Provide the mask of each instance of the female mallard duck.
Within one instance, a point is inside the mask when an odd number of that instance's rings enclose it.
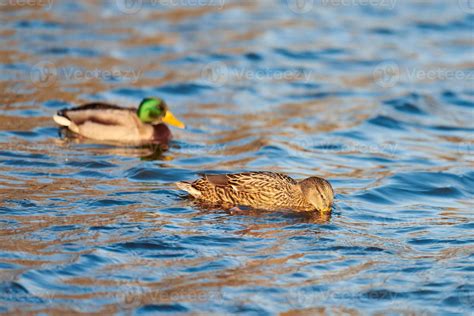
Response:
[[[329,182],[324,179],[317,177],[311,177],[297,182],[293,179],[283,174],[270,172],[246,172],[244,173],[213,175],[205,175],[200,179],[193,182],[177,182],[176,185],[180,188],[201,201],[215,205],[221,205],[233,207],[246,206],[257,209],[292,209],[298,211],[312,211],[316,210],[325,212],[330,210],[334,199],[334,193],[332,187]]]
[[[167,123],[183,129],[185,126],[182,122],[175,118],[173,114],[169,111],[165,101],[159,98],[144,98],[137,109],[131,108],[125,108],[114,105],[103,103],[91,103],[69,109],[63,109],[59,111],[53,117],[54,121],[61,126],[67,127],[70,131],[79,136],[100,141],[110,141],[115,142],[140,144],[147,143],[161,143],[166,144],[171,138],[171,133],[168,127],[163,123]]]

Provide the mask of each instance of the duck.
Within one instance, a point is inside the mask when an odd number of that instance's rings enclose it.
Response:
[[[198,200],[207,204],[223,206],[230,209],[234,208],[238,210],[240,205],[255,209],[274,210],[290,210],[307,212],[312,211],[327,212],[331,210],[334,199],[334,191],[330,183],[325,179],[314,176],[298,181],[282,173],[259,171],[228,174],[204,174],[198,179],[192,182],[186,181],[177,182],[176,186]]]
[[[106,103],[88,103],[72,108],[59,110],[52,118],[59,126],[66,128],[76,137],[105,142],[115,142],[131,144],[167,144],[172,137],[171,132],[165,123],[181,128],[185,128],[185,124],[176,118],[168,108],[167,104],[163,99],[151,97],[143,99],[137,108],[128,108]]]

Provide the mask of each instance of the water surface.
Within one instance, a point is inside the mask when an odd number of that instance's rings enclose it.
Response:
[[[368,315],[373,314],[469,315],[474,308],[473,161],[474,128],[473,41],[474,11],[463,1],[384,1],[309,1],[296,5],[294,1],[224,2],[176,2],[143,1],[131,6],[116,1],[40,2],[35,6],[13,1],[2,2],[0,37],[0,312],[68,313],[77,312],[103,313],[240,313],[252,315],[287,313]],[[200,208],[173,185],[175,181],[195,179],[200,172],[222,172],[246,170],[282,171],[298,179],[317,174],[330,180],[336,191],[336,203],[331,215],[298,216],[290,213],[268,213],[232,216],[224,211]],[[62,140],[50,117],[61,108],[99,99],[133,107],[145,96],[161,96],[188,126],[186,130],[173,129],[175,138],[167,152],[155,152],[149,148],[125,148]]]

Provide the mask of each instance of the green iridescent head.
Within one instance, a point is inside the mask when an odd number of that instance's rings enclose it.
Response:
[[[151,124],[155,125],[164,122],[175,126],[180,128],[184,128],[186,126],[174,116],[168,108],[164,100],[160,98],[144,98],[140,104],[137,110],[137,115],[143,123]]]

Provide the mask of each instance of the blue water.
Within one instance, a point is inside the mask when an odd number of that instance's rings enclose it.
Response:
[[[288,312],[308,314],[470,315],[474,309],[474,158],[474,12],[468,1],[310,1],[249,2],[211,1],[142,1],[125,3],[113,0],[100,3],[93,1],[36,1],[37,7],[21,1],[3,1],[0,16],[0,312],[66,314],[74,312],[135,314],[178,313],[267,315]],[[268,170],[284,172],[296,178],[318,175],[329,179],[336,192],[336,202],[331,215],[302,216],[289,213],[231,215],[221,209],[203,209],[172,184],[176,181],[195,179],[200,172],[230,172],[246,170]],[[118,147],[61,139],[51,117],[58,109],[97,100],[132,106],[148,95],[164,97],[176,116],[188,124],[187,130],[173,129],[174,139],[167,152],[147,148]]]

